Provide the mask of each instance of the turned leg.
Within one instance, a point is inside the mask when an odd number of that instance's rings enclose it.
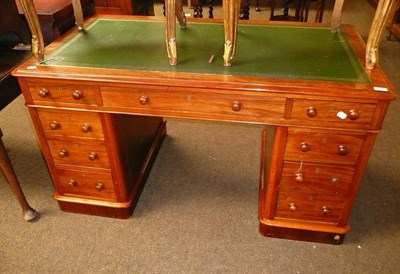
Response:
[[[176,3],[176,0],[166,0],[166,26],[167,24],[166,33],[166,42],[167,52],[169,60],[170,65],[176,65],[177,63],[177,58],[176,37],[176,27],[175,23],[176,11],[175,7]]]
[[[176,24],[175,18],[177,18],[181,27],[183,28],[186,27],[186,18],[184,14],[183,9],[182,0],[167,0],[166,3],[166,44],[169,61],[171,65],[177,65],[177,56],[176,33]]]
[[[83,14],[80,0],[72,0],[72,2],[74,13],[75,20],[79,30],[83,30]]]
[[[236,41],[238,21],[240,5],[240,0],[223,0],[224,27],[224,53],[223,57],[225,66],[231,66],[231,61],[234,55],[236,46]]]
[[[255,10],[257,11],[261,11],[260,7],[259,6],[259,0],[256,0],[255,3]]]
[[[196,18],[203,18],[203,5],[205,1],[203,0],[194,0],[192,4],[193,10],[193,17]]]
[[[42,32],[36,9],[33,0],[19,0],[27,22],[32,34],[32,54],[39,63],[43,63],[45,58],[44,55],[44,41]]]
[[[332,14],[331,23],[331,28],[333,33],[336,33],[339,28],[341,23],[340,22],[342,14],[343,5],[345,0],[336,0],[334,6]]]
[[[26,199],[21,188],[9,158],[5,147],[1,139],[2,135],[1,129],[0,131],[0,166],[3,173],[14,194],[16,197],[22,208],[23,216],[26,221],[31,221],[35,219],[39,214],[35,210],[31,208]]]
[[[379,53],[379,45],[381,41],[381,36],[383,31],[385,27],[385,22],[386,22],[391,9],[394,4],[394,1],[388,0],[381,0],[378,4],[374,19],[373,20],[369,34],[366,46],[366,63],[365,65],[368,70],[372,70],[378,63]]]
[[[181,28],[185,28],[186,26],[186,19],[185,15],[183,11],[183,7],[182,0],[176,0],[175,9],[176,16],[181,27]]]

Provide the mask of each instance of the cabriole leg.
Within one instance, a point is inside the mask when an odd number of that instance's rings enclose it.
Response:
[[[234,55],[236,46],[236,40],[238,20],[240,4],[240,0],[223,0],[224,27],[224,53],[223,57],[224,61],[224,66],[231,66],[231,61]]]

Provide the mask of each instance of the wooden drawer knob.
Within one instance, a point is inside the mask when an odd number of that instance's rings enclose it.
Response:
[[[297,205],[295,203],[291,203],[289,204],[289,208],[291,211],[295,211],[297,209]]]
[[[49,91],[46,89],[44,88],[39,91],[39,95],[41,98],[45,98],[49,95]]]
[[[237,101],[233,102],[231,107],[233,111],[237,112],[241,110],[241,103]]]
[[[295,181],[299,183],[303,182],[304,181],[304,177],[302,173],[300,172],[299,172],[295,174]]]
[[[96,189],[99,190],[99,191],[104,189],[104,185],[101,183],[97,183],[96,185]]]
[[[333,176],[332,178],[331,176],[330,182],[333,184],[335,184],[339,182],[339,178],[335,176]]]
[[[81,129],[83,133],[88,133],[91,129],[91,128],[90,124],[84,124]]]
[[[75,180],[71,179],[68,183],[69,186],[71,187],[75,187],[77,183],[76,182]]]
[[[323,206],[322,209],[322,214],[324,215],[328,215],[330,213],[330,209],[326,206]]]
[[[353,109],[349,111],[349,118],[352,120],[357,120],[359,117],[359,112],[357,110]]]
[[[300,145],[300,149],[302,152],[306,152],[309,151],[310,147],[308,143],[304,142],[303,141]]]
[[[348,154],[348,150],[347,146],[343,145],[339,145],[338,148],[338,154],[343,156]]]
[[[93,161],[97,159],[98,157],[97,153],[95,152],[91,152],[88,157],[89,159],[89,160]]]
[[[78,100],[82,98],[83,96],[82,92],[78,90],[75,90],[72,94],[73,99]]]
[[[312,118],[317,116],[317,109],[314,107],[308,107],[307,112],[307,116],[311,118]]]
[[[66,158],[64,157],[68,156],[68,151],[64,149],[61,149],[59,152],[59,157],[62,158]]]
[[[144,105],[148,104],[149,99],[148,96],[143,95],[143,97],[142,95],[139,99],[139,103],[142,105]]]
[[[60,128],[61,126],[59,122],[55,121],[54,121],[50,123],[50,129],[52,130],[56,130]]]

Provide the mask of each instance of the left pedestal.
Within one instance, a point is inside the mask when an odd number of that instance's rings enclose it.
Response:
[[[131,115],[102,113],[91,110],[83,110],[83,105],[89,108],[96,103],[94,87],[67,82],[63,83],[52,81],[19,80],[24,94],[28,103],[29,109],[55,188],[54,198],[58,201],[61,210],[70,212],[117,218],[129,218],[133,211],[136,204],[166,132],[166,126],[163,118]],[[61,105],[57,109],[46,107],[46,104]],[[69,104],[70,101],[75,108],[67,108],[61,106]]]
[[[135,207],[157,154],[166,131],[165,122],[160,118],[137,116],[88,113],[78,111],[48,110],[36,109],[31,111],[34,116],[38,116],[47,142],[42,147],[52,155],[47,165],[52,166],[51,171],[56,190],[54,197],[58,202],[61,210],[69,212],[88,214],[116,218],[129,218]]]

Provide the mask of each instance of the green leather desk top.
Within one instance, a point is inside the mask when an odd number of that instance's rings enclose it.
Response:
[[[88,25],[85,31],[79,32],[47,56],[45,65],[138,70],[153,71],[171,71],[191,73],[237,75],[259,77],[347,82],[368,83],[369,81],[360,63],[343,32],[331,33],[330,28],[322,27],[308,27],[240,24],[238,30],[237,47],[235,56],[231,67],[224,67],[222,59],[224,36],[222,23],[188,22],[187,28],[182,29],[177,25],[178,65],[174,66],[169,65],[165,43],[165,25],[164,21],[144,20],[133,20],[98,18]],[[212,54],[216,57],[212,63],[207,62]]]

